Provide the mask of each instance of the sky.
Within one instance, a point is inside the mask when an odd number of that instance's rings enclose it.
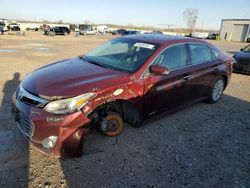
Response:
[[[212,29],[219,29],[220,25],[221,19],[228,19],[232,18],[237,19],[250,19],[250,0],[211,0],[207,1],[195,0],[84,0],[20,0],[0,0],[0,18],[39,21],[45,20],[54,21],[62,20],[65,22],[82,23],[86,20],[96,24],[100,24],[104,23],[124,25],[132,24],[139,26],[144,26],[167,27],[168,24],[172,25],[171,28],[181,28],[186,27],[183,17],[183,11],[189,8],[198,8],[198,17],[197,28]]]

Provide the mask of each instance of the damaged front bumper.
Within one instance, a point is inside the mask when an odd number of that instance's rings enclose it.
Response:
[[[54,155],[58,156],[77,157],[81,155],[82,153],[84,139],[87,134],[89,130],[88,125],[90,121],[80,110],[72,114],[66,115],[55,115],[51,114],[40,108],[35,107],[24,103],[19,101],[14,93],[13,99],[12,112],[13,116],[14,115],[17,125],[21,131],[34,147],[45,153]]]

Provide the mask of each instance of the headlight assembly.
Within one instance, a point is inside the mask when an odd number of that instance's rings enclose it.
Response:
[[[93,93],[85,93],[87,94],[80,95],[76,97],[65,99],[53,101],[47,104],[44,108],[47,112],[54,114],[63,114],[70,113],[74,112],[84,106],[90,98],[94,97],[96,95]]]

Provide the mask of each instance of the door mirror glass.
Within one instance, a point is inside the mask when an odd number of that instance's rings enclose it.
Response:
[[[150,73],[157,75],[165,75],[169,74],[169,70],[165,67],[158,65],[151,65],[149,68]]]

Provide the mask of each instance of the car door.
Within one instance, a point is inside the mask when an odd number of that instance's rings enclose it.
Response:
[[[188,95],[186,86],[186,82],[188,75],[189,68],[187,67],[188,61],[187,46],[184,44],[177,44],[169,47],[164,50],[155,60],[151,65],[159,65],[168,68],[170,74],[164,75],[152,75],[148,69],[144,76],[144,102],[145,106],[144,113],[145,117],[153,115],[162,111],[168,110],[178,106],[186,102]]]
[[[59,32],[59,28],[58,27],[54,27],[54,33],[57,34],[61,34]]]
[[[197,100],[208,96],[208,94],[213,83],[217,73],[220,60],[215,58],[214,57],[211,52],[211,50],[207,45],[199,43],[189,43],[188,46],[190,57],[190,67],[191,65],[190,73],[191,77],[190,75],[188,86],[192,91],[190,98],[190,100]]]
[[[64,28],[63,27],[59,27],[58,29],[58,33],[61,35],[62,34],[64,34]]]

